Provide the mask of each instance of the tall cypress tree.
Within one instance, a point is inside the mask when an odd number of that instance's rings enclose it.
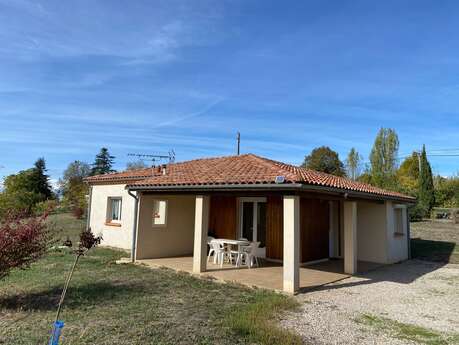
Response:
[[[106,173],[116,172],[114,171],[116,170],[112,169],[114,162],[114,156],[110,155],[107,148],[103,147],[99,153],[100,154],[97,154],[95,158],[95,162],[92,164],[91,175],[108,174]]]
[[[423,210],[425,216],[428,216],[435,202],[434,188],[432,172],[430,164],[427,159],[425,145],[423,145],[422,151],[420,155],[420,165],[419,184],[418,203],[419,207]]]

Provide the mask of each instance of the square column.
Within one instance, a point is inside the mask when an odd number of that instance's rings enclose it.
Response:
[[[209,216],[209,196],[197,195],[195,203],[195,219],[194,240],[193,263],[193,273],[201,273],[206,271],[207,243],[208,230]]]
[[[345,201],[344,204],[344,269],[345,273],[350,274],[355,274],[357,271],[357,202],[353,201]]]
[[[296,196],[284,196],[283,201],[283,290],[288,293],[293,294],[299,289],[299,266],[300,234],[299,227],[300,229],[300,197]]]

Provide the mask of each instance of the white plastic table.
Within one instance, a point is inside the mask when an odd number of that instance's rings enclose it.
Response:
[[[250,245],[250,241],[246,240],[238,240],[221,238],[217,238],[210,241],[213,242],[220,243],[224,245],[237,245],[238,247],[238,252],[240,247],[241,246],[246,246]],[[238,264],[237,266],[239,266]]]
[[[237,240],[231,239],[217,238],[219,239],[214,239],[210,242],[216,242],[224,244],[237,245],[239,245],[246,246],[250,244],[250,241],[244,240]]]

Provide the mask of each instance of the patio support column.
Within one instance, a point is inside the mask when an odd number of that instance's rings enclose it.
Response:
[[[194,241],[193,264],[193,273],[200,273],[205,272],[206,268],[207,246],[208,227],[209,217],[209,196],[197,195],[195,203],[195,218]]]
[[[345,201],[344,204],[344,269],[345,273],[350,274],[355,274],[357,271],[357,202],[353,201]]]
[[[299,251],[300,247],[299,243],[300,237],[299,231],[300,207],[300,200],[299,196],[284,196],[283,201],[283,290],[288,293],[293,294],[299,289]]]

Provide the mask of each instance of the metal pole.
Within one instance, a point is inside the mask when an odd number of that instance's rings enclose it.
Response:
[[[56,322],[58,321],[61,309],[65,296],[66,292],[68,287],[74,271],[81,254],[77,254],[71,270],[68,276],[62,292],[57,311],[55,320]]]
[[[237,155],[240,155],[240,132],[237,132]]]

